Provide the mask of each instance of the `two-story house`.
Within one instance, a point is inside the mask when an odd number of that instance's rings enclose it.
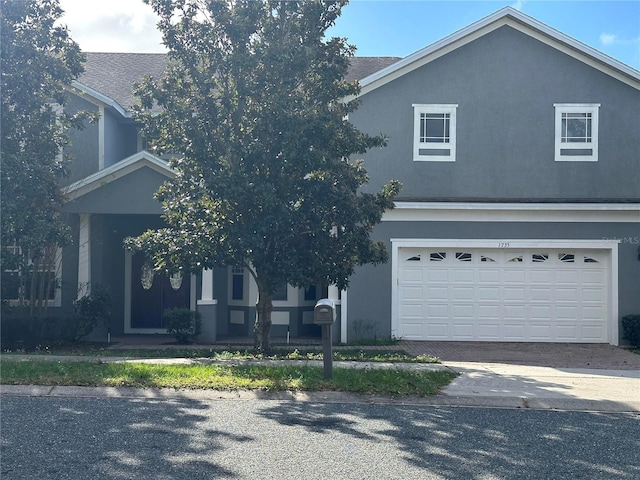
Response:
[[[619,316],[640,311],[640,73],[511,8],[506,8],[362,80],[361,106],[349,119],[364,131],[389,135],[389,148],[368,153],[365,163],[374,190],[392,177],[405,184],[395,207],[375,231],[375,238],[387,242],[393,260],[383,267],[363,268],[353,277],[348,293],[347,322],[373,322],[379,334],[419,340],[619,343]]]
[[[312,319],[315,301],[327,295],[339,301],[341,311],[334,338],[346,341],[368,336],[431,340],[457,340],[619,343],[619,317],[640,310],[640,72],[633,69],[513,9],[505,8],[405,58],[353,58],[350,77],[361,81],[360,108],[348,118],[361,130],[388,136],[388,146],[364,155],[372,192],[393,177],[405,185],[395,205],[372,235],[388,244],[391,260],[387,265],[359,268],[346,291],[320,286],[306,290],[284,285],[275,296],[272,335],[318,335]],[[73,175],[65,187],[68,197],[66,208],[76,241],[62,252],[62,286],[56,297],[57,305],[68,310],[76,298],[98,283],[110,288],[114,301],[111,334],[164,333],[161,311],[172,306],[185,306],[205,312],[205,341],[224,335],[251,336],[257,290],[244,268],[217,269],[183,278],[154,274],[142,257],[125,251],[122,239],[162,225],[160,205],[152,195],[173,173],[165,161],[149,152],[131,115],[132,85],[148,73],[159,77],[167,64],[164,54],[89,54],[85,74],[74,83],[72,107],[100,112],[100,122],[73,134]]]

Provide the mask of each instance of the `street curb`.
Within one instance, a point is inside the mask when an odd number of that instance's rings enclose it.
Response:
[[[249,391],[187,390],[121,387],[94,387],[11,385],[0,385],[0,396],[7,397],[90,398],[140,399],[162,401],[205,401],[228,400],[251,401],[279,401],[309,403],[339,403],[447,407],[470,407],[565,411],[584,411],[606,413],[629,413],[640,412],[640,401],[630,402],[619,402],[602,400],[480,396],[451,396],[444,394],[427,397],[404,396],[400,397],[355,394],[340,392],[301,392],[281,391],[277,392]]]

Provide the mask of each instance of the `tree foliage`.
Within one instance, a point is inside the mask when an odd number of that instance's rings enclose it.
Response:
[[[346,0],[305,1],[237,0],[202,1],[194,0],[147,0],[161,18],[159,26],[169,51],[169,67],[163,79],[148,78],[136,89],[142,104],[136,113],[159,152],[179,152],[181,158],[172,162],[178,176],[158,191],[168,228],[148,232],[128,242],[131,248],[148,251],[158,269],[195,269],[244,264],[254,277],[259,291],[256,326],[257,346],[268,351],[272,292],[284,282],[301,287],[317,284],[345,286],[357,265],[387,261],[385,245],[371,241],[369,234],[386,209],[390,208],[401,185],[392,181],[376,195],[358,192],[368,179],[361,162],[350,159],[386,142],[382,136],[370,136],[357,130],[346,118],[358,104],[341,100],[358,94],[358,85],[344,80],[354,48],[342,38],[325,39],[326,30],[335,23]]]
[[[84,57],[76,43],[72,41],[66,28],[56,23],[63,13],[56,0],[1,0],[0,22],[1,124],[1,182],[0,186],[3,298],[18,294],[22,305],[29,307],[31,315],[45,309],[55,286],[55,275],[50,274],[54,269],[57,247],[69,242],[69,233],[61,214],[63,196],[60,187],[60,179],[65,173],[65,162],[60,152],[68,140],[66,133],[69,128],[81,125],[84,114],[67,115],[63,110],[66,98],[65,89],[82,72]]]

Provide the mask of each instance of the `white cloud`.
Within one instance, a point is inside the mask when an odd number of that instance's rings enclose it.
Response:
[[[161,45],[162,37],[156,26],[158,19],[151,7],[141,1],[123,0],[95,1],[88,2],[84,0],[60,0],[60,4],[65,13],[60,22],[67,25],[72,37],[81,47],[84,51],[97,52],[163,52],[167,50]]]
[[[525,3],[525,0],[517,0],[510,6],[513,8],[519,11],[522,11],[523,8]]]
[[[618,38],[617,35],[613,34],[605,33],[601,33],[599,38],[602,45],[606,46],[613,45],[613,44],[618,42]]]

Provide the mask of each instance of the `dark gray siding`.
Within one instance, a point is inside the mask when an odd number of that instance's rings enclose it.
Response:
[[[640,312],[640,262],[638,258],[640,245],[640,231],[638,224],[630,223],[619,224],[609,223],[573,223],[511,222],[505,223],[489,222],[385,222],[375,228],[373,236],[375,240],[386,242],[389,253],[391,252],[390,238],[496,239],[577,239],[592,240],[613,239],[620,240],[618,269],[619,295],[619,316]],[[361,323],[375,325],[375,335],[379,337],[389,337],[391,333],[391,318],[392,266],[390,261],[384,265],[359,267],[351,279],[348,294],[348,308],[349,340],[355,339],[354,324]]]
[[[70,184],[91,174],[98,170],[98,122],[90,123],[86,122],[83,130],[70,130],[69,135],[71,145],[64,150],[65,155],[69,158],[70,164],[68,170],[70,175],[62,181],[64,185]],[[68,105],[65,108],[68,113],[75,113],[79,111],[84,111],[94,113],[98,113],[98,107],[72,94]]]
[[[510,27],[505,26],[361,97],[363,105],[349,117],[361,129],[372,134],[384,133],[389,138],[388,147],[369,152],[365,157],[365,165],[371,177],[369,189],[376,190],[393,177],[405,185],[399,197],[406,199],[533,200],[559,201],[564,200],[640,200],[640,136],[637,131],[640,120],[640,92],[617,80]],[[599,162],[554,162],[554,103],[600,103]],[[412,161],[414,103],[457,104],[457,159],[455,163],[417,162]]]
[[[130,156],[137,152],[137,132],[135,124],[130,120],[124,119],[117,113],[107,110],[105,114],[105,160],[104,164],[105,168],[110,166],[121,160]]]
[[[161,203],[154,199],[154,195],[162,183],[167,180],[166,176],[149,168],[143,167],[119,179],[106,184],[95,190],[75,200],[68,202],[65,207],[65,211],[81,213],[134,214],[161,214]]]

